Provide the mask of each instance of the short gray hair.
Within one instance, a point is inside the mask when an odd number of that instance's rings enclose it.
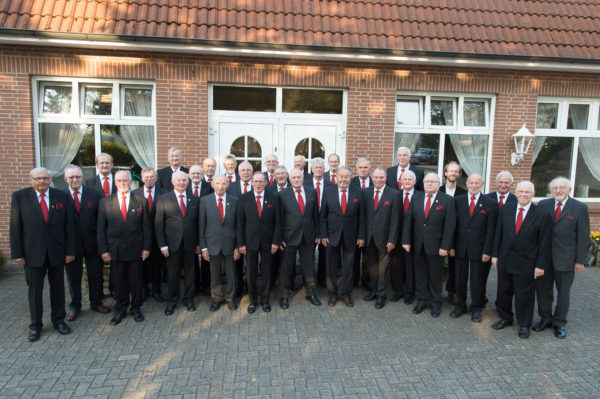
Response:
[[[72,170],[76,170],[80,172],[83,175],[82,169],[78,166],[73,164],[68,164],[64,169],[64,174],[66,178],[66,176],[68,171]]]
[[[337,169],[338,175],[340,171],[344,170],[348,171],[351,177],[352,177],[352,170],[348,167],[344,165],[345,166],[342,166],[338,167],[338,171]]]
[[[550,186],[551,188],[555,181],[562,180],[566,182],[568,187],[568,188],[572,188],[572,185],[570,179],[564,176],[558,176],[551,180],[551,181],[549,184],[549,188]]]
[[[171,147],[168,151],[167,155],[172,154],[170,153],[176,152],[180,154],[180,155],[182,154],[181,150],[176,147]]]
[[[277,165],[274,169],[274,173],[275,172],[278,170],[282,170],[286,173],[288,173],[287,168],[286,169],[285,165],[279,164],[281,165]]]
[[[496,181],[503,175],[508,175],[510,178],[510,183],[512,184],[514,181],[513,175],[508,171],[504,170],[502,171],[500,171],[496,176]]]
[[[151,172],[155,174],[155,175],[157,174],[155,169],[152,167],[146,167],[141,170],[140,175],[144,175],[142,174]]]
[[[368,162],[370,168],[371,166],[371,162],[368,158],[362,157],[360,158],[358,158],[356,162],[356,167],[358,167],[361,163],[366,162]]]
[[[315,157],[317,158],[313,158],[311,162],[312,162],[312,165],[316,164],[314,163],[322,165],[323,167],[325,166],[325,162],[323,158],[319,157]]]
[[[51,175],[48,169],[44,167],[36,167],[31,170],[29,174],[31,179],[33,179],[33,177],[35,174],[44,173],[44,172],[51,176]]]

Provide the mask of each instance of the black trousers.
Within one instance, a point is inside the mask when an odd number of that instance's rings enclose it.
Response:
[[[280,274],[281,268],[282,270],[283,251],[279,250],[274,254],[272,255],[271,274],[271,287],[274,288],[276,287],[278,277],[279,278],[281,278]]]
[[[512,305],[512,299],[514,295],[515,307],[515,314],[518,325],[522,327],[530,327],[532,323],[535,299],[535,282],[533,272],[525,274],[514,274],[501,271],[499,267],[498,280],[498,294],[496,303],[498,315],[504,320],[512,322],[513,318]]]
[[[45,263],[39,267],[34,267],[24,266],[25,277],[28,287],[28,298],[31,322],[29,328],[42,328],[43,324],[42,320],[43,316],[43,289],[45,276],[48,275],[48,279],[50,290],[51,314],[51,320],[54,325],[64,320],[66,314],[65,309],[64,269],[64,265],[49,265],[47,257]]]
[[[205,261],[200,255],[195,257],[194,265],[195,273],[194,272],[195,280],[195,290],[196,294],[203,292],[210,292],[211,283],[210,262]]]
[[[456,283],[456,294],[455,303],[457,307],[466,312],[467,310],[466,300],[467,296],[467,283],[468,281],[471,294],[471,311],[481,311],[485,303],[485,288],[486,282],[483,277],[487,275],[484,265],[481,260],[470,260],[466,258],[456,258],[455,269],[456,275],[455,279]]]
[[[111,275],[113,280],[116,295],[115,314],[125,314],[129,305],[131,310],[139,309],[143,302],[143,280],[142,261],[140,256],[140,260],[124,261],[112,260],[110,266]]]
[[[164,258],[160,250],[157,245],[153,245],[151,249],[149,257],[143,262],[143,285],[144,289],[149,289],[153,292],[160,293],[161,291],[162,278],[161,273],[162,262]]]
[[[404,294],[405,298],[415,298],[416,293],[415,280],[415,275],[414,256],[412,252],[407,252],[402,248],[402,252],[404,260]]]
[[[90,305],[92,309],[102,305],[102,283],[103,263],[100,257],[96,254],[86,254],[85,258],[88,281],[88,289]],[[82,286],[83,268],[83,256],[76,256],[75,260],[65,265],[65,269],[71,300],[68,307],[70,311],[80,312],[82,307],[82,294],[81,290]]]
[[[288,276],[293,276],[295,271],[296,252],[299,254],[300,262],[304,276],[305,286],[307,294],[311,293],[315,287],[315,272],[314,268],[315,262],[315,243],[306,244],[303,239],[299,246],[286,246],[284,252],[283,267],[280,274],[280,280],[279,289],[281,297],[288,297],[290,292],[293,288],[291,278],[285,278]]]
[[[185,251],[182,245],[178,250],[170,252],[168,257],[166,259],[167,264],[168,282],[167,303],[170,305],[177,305],[180,299],[180,272],[183,266],[184,274],[184,282],[183,301],[186,302],[194,299],[195,294],[194,283],[195,279],[194,260],[197,257],[194,251]]]
[[[391,289],[390,253],[387,250],[386,245],[377,246],[372,239],[371,239],[366,248],[366,260],[369,277],[369,289],[373,292],[375,292],[377,296],[385,298],[390,295]]]
[[[568,313],[570,301],[570,291],[574,278],[574,270],[568,271],[556,271],[553,267],[549,267],[545,271],[544,275],[535,279],[538,308],[538,313],[544,323],[552,322],[554,326],[564,326],[567,322],[566,318]],[[554,285],[556,285],[557,295],[557,301],[553,314],[552,310]]]
[[[404,284],[406,271],[405,270],[404,250],[399,244],[390,254],[391,262],[391,287],[393,292],[397,295],[404,296]]]
[[[246,268],[247,266],[246,277],[250,303],[255,305],[259,302],[263,304],[269,303],[271,288],[271,279],[272,271],[271,271],[273,256],[269,250],[254,251],[248,250],[246,257]],[[261,283],[262,283],[259,289],[258,284],[259,253],[260,255]]]
[[[230,302],[234,300],[237,274],[236,276],[235,262],[232,254],[226,256],[221,252],[218,254],[210,254],[211,295],[213,300],[219,302],[226,301]],[[222,279],[222,274],[225,274],[225,280]]]
[[[430,302],[432,307],[437,309],[441,308],[441,299],[444,257],[437,255],[427,255],[423,250],[414,253],[415,283],[415,289],[416,299],[422,304],[426,304]]]
[[[353,276],[354,260],[356,246],[354,245],[347,247],[343,246],[340,239],[340,245],[336,246],[329,245],[326,249],[327,261],[326,260],[327,274],[327,278],[326,283],[329,297],[334,298],[351,299],[352,291],[354,284]]]
[[[320,244],[318,245],[317,268],[317,284],[321,286],[326,286],[327,274],[327,248]]]
[[[240,256],[240,257],[236,262],[235,260],[236,280],[235,293],[235,297],[241,297],[243,292],[243,288],[245,281],[245,265],[244,256]]]
[[[448,278],[446,284],[446,291],[449,293],[456,293],[456,257],[452,257],[448,256]]]
[[[366,262],[366,246],[362,248],[356,247],[355,251],[354,260],[353,275],[353,279],[354,287],[356,287],[361,283],[366,288],[370,287],[369,279],[369,275]]]

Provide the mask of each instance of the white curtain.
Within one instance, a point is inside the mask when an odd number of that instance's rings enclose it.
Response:
[[[570,121],[572,126],[567,128],[573,129],[582,130],[587,129],[588,119],[589,106],[584,104],[569,104]]]
[[[152,126],[145,126],[123,125],[121,128],[121,133],[126,143],[129,150],[138,164],[143,168],[154,167],[155,159],[154,136],[154,130]]]
[[[396,153],[398,148],[403,147],[408,147],[413,155],[416,151],[417,144],[420,142],[421,134],[405,133],[396,133],[395,138],[396,150],[394,154]],[[397,165],[398,161],[395,155],[394,156],[393,166]]]
[[[461,166],[465,171],[467,175],[475,173],[485,176],[485,171],[487,155],[487,146],[489,137],[486,135],[460,135],[450,134],[449,137],[455,153]]]
[[[71,163],[78,151],[83,140],[87,125],[83,124],[79,125],[71,124],[43,124],[41,132],[41,165],[49,170],[50,174],[54,177],[62,174],[65,167]]]
[[[535,141],[534,145],[533,152],[532,164],[534,164],[541,151],[546,140],[546,137],[542,136],[535,136]]]
[[[579,142],[579,149],[586,164],[591,173],[596,180],[600,181],[600,139],[594,138],[581,138]]]

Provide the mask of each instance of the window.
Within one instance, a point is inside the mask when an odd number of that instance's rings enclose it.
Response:
[[[548,184],[554,177],[565,176],[571,179],[573,186],[572,196],[582,198],[600,198],[600,100],[588,100],[544,98],[540,98],[538,102],[536,121],[535,140],[533,153],[532,180],[535,185],[537,198],[550,196]]]
[[[79,165],[84,173],[84,179],[95,175],[95,156],[102,151],[113,155],[115,168],[132,170],[139,183],[139,173],[142,168],[155,165],[155,115],[154,84],[150,82],[138,82],[115,80],[56,78],[41,77],[32,79],[34,110],[37,164],[48,168],[54,177],[62,175],[64,168],[71,163]],[[64,179],[58,178],[53,180],[56,187],[61,188],[65,187]]]
[[[304,172],[309,172],[310,168],[309,161],[315,158],[319,157],[325,159],[325,148],[323,144],[318,139],[314,138],[304,138],[296,145],[294,153],[296,155],[303,155],[305,158]]]
[[[430,93],[412,93],[408,92],[397,95],[395,125],[394,164],[397,164],[395,153],[400,146],[408,147],[411,151],[411,164],[417,165],[427,170],[442,174],[444,165],[451,161],[456,161],[461,164],[465,174],[462,181],[471,173],[480,173],[486,181],[489,159],[488,155],[492,129],[492,111],[494,107],[495,97],[479,95],[454,95]]]
[[[239,111],[272,112],[276,111],[276,88],[253,87],[233,86],[213,86],[213,110]]]
[[[229,153],[235,156],[237,164],[236,169],[242,161],[248,161],[252,166],[254,171],[262,171],[262,149],[258,140],[251,136],[241,136],[234,140],[231,146]]]
[[[284,88],[282,91],[282,112],[297,113],[310,113],[333,114],[342,114],[343,110],[343,91],[339,90],[305,89],[288,89]]]

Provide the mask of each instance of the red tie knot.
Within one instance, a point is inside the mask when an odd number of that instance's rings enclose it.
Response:
[[[258,201],[259,199],[260,201],[261,196],[259,195],[256,197]]]

